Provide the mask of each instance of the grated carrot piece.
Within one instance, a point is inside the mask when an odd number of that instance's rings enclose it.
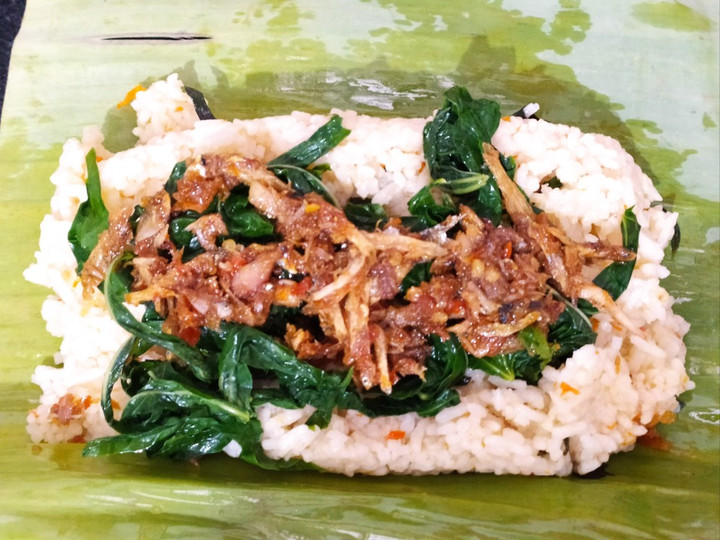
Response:
[[[185,109],[181,106],[177,106],[175,110],[175,112],[180,112],[184,110]]]
[[[504,121],[508,121],[510,120],[510,116],[503,116],[502,119]]]
[[[135,98],[137,93],[146,90],[142,85],[137,85],[128,92],[123,100],[118,103],[117,106],[118,109],[130,104]]]
[[[305,213],[308,214],[313,213],[319,210],[320,209],[320,205],[314,203],[310,203],[305,206]]]
[[[82,402],[83,409],[84,408],[85,409],[89,408],[93,401],[92,397],[90,395],[86,395]]]
[[[504,258],[508,259],[512,256],[513,250],[513,246],[512,241],[509,241],[505,244],[504,249]]]
[[[405,438],[406,434],[406,432],[402,430],[394,430],[389,432],[386,438],[389,440],[401,440]]]
[[[570,392],[576,395],[580,394],[579,393],[579,390],[575,388],[564,382],[561,382],[560,386],[561,388],[561,395],[563,395],[568,392]]]

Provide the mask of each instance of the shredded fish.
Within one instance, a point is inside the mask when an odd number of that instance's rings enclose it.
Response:
[[[223,320],[257,327],[266,324],[273,305],[300,309],[303,318],[317,321],[313,332],[290,321],[280,336],[299,358],[325,369],[352,368],[356,385],[367,390],[376,387],[388,395],[403,376],[425,377],[425,359],[430,351],[426,336],[434,334],[446,339],[453,332],[468,352],[479,357],[517,351],[523,347],[516,334],[533,324],[546,331],[565,308],[548,282],[552,281],[562,294],[574,300],[582,298],[611,313],[625,328],[634,328],[605,291],[582,278],[581,270],[587,258],[632,259],[632,252],[610,246],[574,243],[544,216],[537,216],[521,191],[506,174],[492,145],[483,145],[484,157],[500,188],[506,208],[515,226],[494,226],[465,206],[440,224],[421,233],[411,233],[395,220],[383,230],[361,231],[348,220],[343,211],[314,193],[300,195],[257,162],[237,156],[208,155],[189,165],[172,196],[164,190],[145,201],[145,210],[133,234],[128,211],[112,217],[110,226],[87,261],[82,280],[86,287],[100,282],[110,260],[126,250],[133,250],[133,288],[125,300],[133,303],[152,302],[165,320],[163,330],[192,341],[198,339],[202,327],[217,328]],[[185,229],[196,237],[204,251],[187,261],[168,236],[170,220],[186,211],[207,212],[212,200],[227,198],[232,190],[243,183],[248,189],[248,201],[256,210],[272,220],[280,240],[263,244],[243,245],[227,237],[229,232],[220,213],[205,213]],[[418,263],[431,263],[429,278],[399,294],[401,282]]]

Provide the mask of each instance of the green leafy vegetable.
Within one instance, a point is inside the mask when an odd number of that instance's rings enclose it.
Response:
[[[299,144],[280,156],[268,162],[267,167],[280,178],[291,184],[294,189],[304,194],[314,192],[318,193],[331,204],[339,206],[337,202],[320,180],[322,173],[326,171],[327,167],[318,167],[313,170],[306,170],[310,165],[337,145],[351,132],[342,127],[342,119],[334,114],[331,119],[305,141]]]
[[[528,356],[524,350],[518,353],[502,354],[493,356],[477,357],[469,354],[469,367],[473,369],[479,369],[491,375],[498,376],[506,380],[513,380],[517,378],[517,371],[515,367],[515,358],[521,355]]]
[[[555,176],[547,182],[547,184],[550,188],[557,189],[561,188],[564,184],[556,177],[558,176]]]
[[[240,407],[196,387],[203,386],[201,382],[179,373],[172,362],[145,361],[140,363],[129,363],[136,352],[137,338],[132,338],[123,347],[116,357],[107,374],[103,388],[101,403],[106,419],[111,426],[124,435],[99,439],[89,442],[82,454],[89,456],[145,451],[149,456],[158,455],[187,459],[220,451],[233,440],[250,448],[259,441],[259,426],[247,407]],[[109,392],[123,373],[123,387],[132,396],[125,408],[119,420],[114,420]]]
[[[518,332],[518,338],[524,346],[523,350],[515,352],[479,358],[470,355],[469,363],[470,367],[476,369],[481,369],[489,374],[498,376],[508,380],[522,379],[532,384],[536,384],[541,376],[542,371],[553,358],[553,350],[544,334],[537,326],[531,325]]]
[[[429,188],[423,188],[426,192],[416,194],[412,201],[413,208],[408,209],[415,218],[413,230],[419,230],[435,225],[447,216],[457,212],[457,204],[461,203],[467,205],[481,217],[490,219],[495,225],[499,224],[503,211],[501,194],[496,183],[482,157],[482,143],[490,141],[499,124],[501,111],[497,103],[484,99],[473,99],[465,88],[455,87],[445,93],[445,99],[442,107],[423,130],[423,151],[433,180],[433,185],[454,196],[455,200],[447,198],[438,203],[432,196]],[[511,178],[514,174],[515,164],[511,158],[503,158],[502,162]]]
[[[109,227],[109,215],[102,199],[99,173],[96,160],[96,153],[94,149],[90,149],[86,156],[87,178],[86,188],[87,192],[87,200],[81,203],[68,233],[68,240],[77,263],[77,273],[80,274],[84,265],[93,249],[97,245],[100,234]]]
[[[324,427],[328,424],[334,407],[341,401],[350,381],[350,373],[340,376],[329,373],[298,360],[292,351],[257,329],[246,326],[233,325],[224,336],[225,345],[220,356],[220,380],[241,380],[243,368],[238,366],[245,366],[269,372],[275,376],[281,389],[300,407],[310,404],[317,409],[308,422]]]
[[[469,206],[479,217],[488,219],[496,226],[500,225],[503,211],[502,194],[494,178],[489,178],[486,184],[474,194],[470,194],[463,202]]]
[[[556,349],[553,354],[553,361],[555,362],[564,360],[568,357],[576,350],[584,345],[594,343],[598,334],[592,330],[592,325],[587,315],[580,307],[576,307],[570,302],[566,301],[566,308],[560,315],[556,321],[550,326],[547,338],[548,341],[555,344]]]
[[[241,186],[234,190],[226,200],[219,203],[220,213],[228,229],[230,236],[237,240],[246,239],[258,239],[271,236],[275,233],[274,225],[267,217],[261,214],[253,207],[248,203],[247,186]]]
[[[499,124],[501,114],[498,103],[484,99],[474,100],[467,90],[461,87],[453,87],[445,93],[445,101],[433,120],[424,129],[424,152],[432,178],[443,178],[451,180],[467,176],[467,172],[479,172],[483,163],[481,143],[490,141]]]
[[[185,91],[190,98],[192,99],[195,110],[200,120],[216,119],[209,107],[206,99],[202,92],[196,89],[186,86],[185,87]]]
[[[630,261],[615,261],[605,268],[593,281],[597,285],[607,291],[615,301],[624,292],[628,285],[635,265],[635,260]],[[621,224],[623,243],[624,247],[637,253],[639,240],[640,227],[631,206],[625,212]]]
[[[187,165],[185,161],[183,161],[175,164],[168,179],[165,184],[164,188],[167,193],[171,195],[175,193],[177,189],[177,183],[184,175],[187,169]]]
[[[361,411],[369,415],[394,415],[413,411],[422,416],[433,416],[446,407],[456,405],[460,400],[459,395],[453,387],[461,382],[468,367],[468,356],[456,336],[452,333],[449,338],[443,341],[438,335],[430,335],[429,340],[433,350],[426,360],[425,381],[415,376],[407,376],[394,385],[392,394],[363,400]]]
[[[404,297],[408,290],[412,287],[418,286],[423,282],[428,282],[431,278],[431,274],[430,269],[432,265],[432,261],[423,262],[415,264],[411,270],[406,275],[401,282],[398,295]]]
[[[588,317],[596,311],[591,304],[587,303],[588,308],[575,306],[557,292],[554,293],[566,303],[566,308],[550,327],[546,338],[539,328],[532,326],[524,329],[517,335],[525,349],[516,352],[480,358],[470,356],[469,364],[472,369],[480,369],[492,375],[499,376],[507,380],[521,379],[533,384],[537,383],[545,366],[549,363],[555,365],[561,363],[576,350],[584,345],[594,343],[597,336]]]
[[[333,115],[329,121],[318,129],[306,140],[292,148],[287,152],[268,162],[268,167],[280,167],[288,165],[303,168],[307,167],[336,146],[350,134],[350,130],[345,129],[342,125],[342,119],[337,115]]]
[[[186,262],[198,254],[204,251],[198,239],[191,231],[187,230],[187,227],[196,221],[201,215],[193,211],[188,211],[182,215],[172,219],[169,224],[169,234],[170,238],[178,249],[184,249],[182,260]]]
[[[124,304],[124,299],[129,290],[131,278],[123,266],[132,259],[131,253],[126,253],[113,261],[108,270],[104,283],[106,302],[111,315],[120,326],[135,336],[144,339],[169,351],[185,362],[199,379],[206,382],[215,379],[217,374],[217,367],[211,363],[196,349],[177,337],[163,332],[155,325],[137,320]]]
[[[254,413],[248,393],[248,382],[240,370],[240,377],[230,375],[238,373],[237,366],[230,366],[221,359],[223,372],[212,385],[195,378],[192,370],[186,370],[175,362],[146,360],[141,362],[132,361],[143,348],[138,346],[142,339],[133,336],[120,350],[107,373],[102,393],[101,403],[107,422],[121,434],[98,439],[87,444],[83,454],[87,456],[96,456],[117,453],[146,452],[148,456],[159,456],[188,459],[222,451],[234,440],[241,447],[241,459],[266,468],[275,469],[293,469],[316,468],[294,460],[277,462],[266,457],[260,444],[261,426]],[[131,397],[119,420],[114,420],[110,393],[118,379],[122,379],[123,387]],[[151,312],[148,322],[157,321],[157,314]]]
[[[381,205],[365,201],[358,202],[349,201],[344,209],[345,215],[355,226],[362,230],[371,231],[381,228],[386,224],[389,218],[383,207]]]
[[[434,181],[432,185],[440,187],[445,192],[455,195],[465,195],[478,190],[486,185],[490,177],[486,174],[473,174],[475,175],[465,176],[453,181],[449,181],[444,178],[440,178]]]
[[[433,195],[432,186],[428,185],[419,190],[408,202],[408,209],[412,217],[403,219],[403,224],[415,231],[423,230],[436,225],[443,221],[449,216],[457,213],[457,208],[452,199],[447,194],[441,193],[438,203]]]
[[[552,351],[545,335],[540,328],[534,325],[531,325],[521,330],[518,334],[518,338],[530,355],[538,358],[545,364],[549,363],[552,358]]]
[[[545,366],[542,360],[538,357],[533,356],[525,349],[515,352],[479,358],[471,356],[469,362],[470,367],[476,369],[481,369],[491,375],[496,375],[501,377],[506,380],[513,380],[517,379],[524,380],[531,384],[537,383]]]

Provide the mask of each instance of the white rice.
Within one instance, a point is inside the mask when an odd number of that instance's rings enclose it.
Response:
[[[278,459],[298,458],[343,474],[425,474],[458,471],[551,475],[589,472],[608,460],[611,454],[629,449],[655,422],[670,420],[678,408],[676,396],[694,386],[685,373],[683,337],[689,325],[671,311],[673,300],[658,282],[669,273],[660,263],[678,217],[650,204],[661,199],[651,182],[615,140],[601,135],[584,134],[577,128],[514,117],[503,119],[492,143],[504,154],[515,156],[518,166],[516,179],[536,205],[555,217],[571,238],[619,243],[622,213],[632,205],[642,229],[636,266],[630,285],[617,304],[644,333],[632,336],[603,313],[594,316],[598,334],[597,343],[580,348],[559,368],[547,367],[537,387],[518,381],[510,382],[473,370],[470,384],[459,389],[462,403],[427,419],[413,413],[371,420],[354,411],[337,412],[326,429],[310,429],[304,424],[313,409],[286,410],[267,404],[257,410],[264,429],[262,445],[268,456]],[[49,332],[63,340],[54,360],[59,367],[39,366],[32,379],[42,390],[39,406],[28,414],[28,432],[35,443],[87,440],[113,433],[104,420],[98,403],[104,371],[127,336],[109,317],[101,294],[84,300],[66,235],[79,204],[86,196],[84,155],[93,146],[102,158],[99,165],[105,203],[111,209],[134,204],[163,186],[175,163],[205,152],[234,152],[266,162],[305,139],[330,117],[297,112],[284,116],[241,121],[199,120],[176,75],[139,92],[131,105],[137,112],[137,146],[113,155],[102,146],[103,136],[97,128],[86,128],[81,139],[66,142],[58,168],[50,179],[56,187],[49,214],[43,219],[37,261],[24,272],[28,280],[54,290],[41,309]],[[407,199],[430,180],[422,156],[422,129],[427,119],[376,119],[349,111],[331,111],[340,115],[352,135],[321,160],[333,168],[325,180],[341,202],[354,195],[371,198],[395,213],[405,213]],[[87,399],[88,407],[63,424],[50,409],[66,393]],[[555,190],[540,181],[556,175],[564,187]],[[121,408],[128,398],[117,388],[112,396]],[[237,456],[240,448],[229,444],[227,454]]]

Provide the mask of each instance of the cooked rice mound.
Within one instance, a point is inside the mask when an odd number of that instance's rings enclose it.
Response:
[[[685,371],[683,337],[690,325],[672,312],[673,299],[659,284],[669,273],[661,264],[665,248],[672,237],[677,216],[651,204],[661,199],[653,184],[615,140],[601,135],[585,134],[576,128],[535,119],[503,118],[492,142],[502,154],[515,156],[518,166],[515,178],[534,204],[552,215],[573,240],[621,243],[620,224],[624,211],[631,206],[642,228],[633,278],[617,304],[642,333],[630,333],[602,311],[592,318],[598,340],[577,350],[560,368],[546,367],[537,386],[469,371],[470,383],[459,388],[461,403],[426,419],[414,413],[370,419],[355,411],[337,411],[326,429],[305,426],[313,408],[287,410],[269,404],[259,407],[258,416],[264,428],[262,447],[274,459],[299,458],[328,470],[348,474],[432,474],[456,471],[546,475],[584,474],[595,469],[617,452],[628,450],[657,422],[671,422],[678,407],[676,396],[693,387]],[[104,200],[109,211],[135,204],[162,187],[176,163],[204,153],[234,153],[266,162],[301,142],[328,120],[328,116],[302,113],[252,120],[199,120],[176,75],[138,93],[131,105],[137,111],[137,146],[113,155],[102,146],[103,136],[97,128],[86,128],[81,139],[67,140],[52,182],[56,187],[49,213],[41,223],[40,249],[24,277],[53,291],[41,308],[49,333],[63,339],[53,366],[37,366],[32,379],[43,390],[39,405],[28,414],[28,432],[34,442],[85,441],[115,433],[104,420],[98,400],[105,370],[129,335],[110,318],[101,293],[84,299],[67,234],[80,202],[85,199],[85,155],[91,147],[97,150]],[[352,196],[369,197],[395,214],[406,213],[406,201],[431,179],[423,162],[422,129],[428,119],[378,119],[347,111],[333,111],[341,116],[350,136],[320,160],[333,168],[324,179],[341,204]],[[128,399],[120,388],[114,389],[113,400],[120,409]],[[560,189],[550,187],[544,181],[555,176],[563,183]],[[143,308],[130,307],[139,316]]]

